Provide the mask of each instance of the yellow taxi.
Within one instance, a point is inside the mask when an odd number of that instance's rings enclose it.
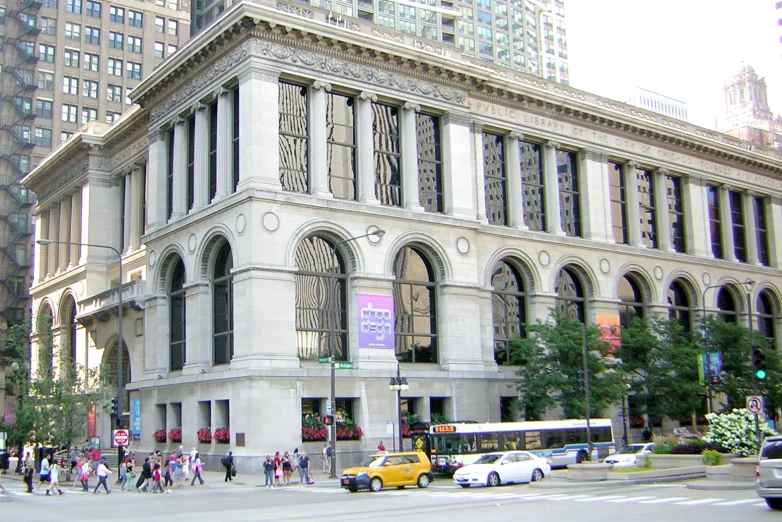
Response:
[[[341,476],[341,487],[353,492],[364,489],[374,492],[380,491],[384,487],[393,487],[402,488],[415,485],[421,488],[426,488],[432,481],[431,464],[425,453],[417,451],[409,452],[385,453],[374,454],[364,459],[359,466],[346,469]]]

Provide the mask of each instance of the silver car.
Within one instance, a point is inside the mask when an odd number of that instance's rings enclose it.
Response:
[[[782,436],[777,435],[765,439],[760,449],[756,472],[756,487],[758,495],[765,500],[770,509],[777,510],[782,510]]]

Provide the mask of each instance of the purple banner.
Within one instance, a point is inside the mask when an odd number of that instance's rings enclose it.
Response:
[[[359,323],[359,348],[394,348],[394,305],[392,296],[358,295]]]

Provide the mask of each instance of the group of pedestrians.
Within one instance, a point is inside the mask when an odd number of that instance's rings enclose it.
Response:
[[[292,455],[285,451],[281,457],[279,451],[276,452],[273,458],[268,454],[263,464],[265,479],[265,488],[271,488],[290,485],[294,472],[298,471],[299,479],[298,484],[312,484],[314,481],[310,468],[310,460],[306,452],[300,452],[297,447]]]

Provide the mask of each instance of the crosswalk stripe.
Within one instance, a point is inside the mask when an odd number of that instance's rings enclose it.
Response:
[[[681,502],[676,502],[675,505],[697,505],[702,504],[713,503],[723,501],[726,499],[718,498],[706,498],[704,499],[698,499]]]
[[[613,496],[601,496],[589,498],[579,499],[575,501],[580,502],[589,502],[604,501],[612,499],[616,499],[625,498],[625,496],[621,495],[615,495]]]
[[[745,499],[737,500],[722,502],[714,504],[714,505],[719,506],[730,506],[750,503],[757,502],[757,499],[752,498],[754,499]]]
[[[543,495],[537,498],[544,500],[558,500],[563,498],[561,497],[568,497],[568,495],[566,494],[551,494],[547,495]]]
[[[651,496],[642,496],[640,497],[630,497],[622,499],[609,500],[606,502],[613,503],[617,503],[634,502],[641,501],[649,499],[654,499],[657,497]]]
[[[648,500],[640,501],[639,504],[654,504],[669,503],[679,501],[686,500],[690,497],[670,497],[668,498],[661,498],[653,500]]]

